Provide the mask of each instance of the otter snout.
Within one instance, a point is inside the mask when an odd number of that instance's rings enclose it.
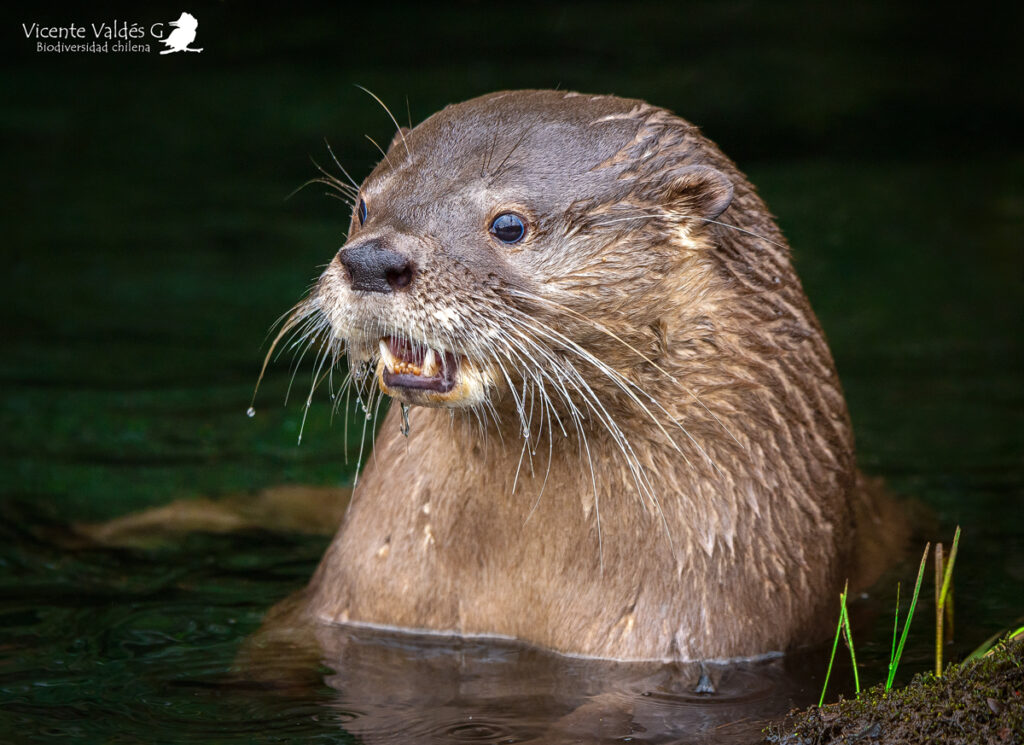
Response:
[[[407,287],[412,283],[414,276],[414,267],[409,258],[400,253],[389,248],[383,240],[375,238],[343,248],[339,252],[338,257],[341,264],[345,267],[351,288],[359,291],[383,293],[390,293]]]

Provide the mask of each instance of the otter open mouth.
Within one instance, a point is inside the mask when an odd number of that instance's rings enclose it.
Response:
[[[386,389],[408,389],[441,393],[448,393],[454,388],[458,379],[459,367],[459,357],[447,351],[439,351],[432,348],[414,344],[406,340],[393,337],[388,337],[379,341],[379,347],[382,364],[381,379]]]

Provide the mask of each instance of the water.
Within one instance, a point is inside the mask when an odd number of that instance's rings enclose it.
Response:
[[[228,675],[242,637],[258,627],[264,609],[259,604],[272,602],[305,572],[321,546],[276,535],[253,535],[225,540],[193,536],[171,550],[143,552],[91,548],[73,550],[65,527],[8,510],[7,516],[33,522],[29,531],[10,523],[3,528],[3,646],[0,655],[0,723],[4,741],[61,741],[90,742],[145,741],[208,742],[241,741],[257,735],[276,742],[276,735],[344,743],[338,732],[339,715],[323,704],[323,691],[299,699]]]
[[[960,18],[955,29],[901,8],[871,4],[830,17],[819,6],[774,3],[770,17],[744,2],[687,6],[684,19],[652,7],[625,18],[616,6],[551,7],[518,32],[514,16],[496,28],[480,9],[402,11],[396,48],[350,32],[340,45],[336,18],[234,16],[220,7],[199,14],[206,52],[180,60],[42,58],[12,47],[4,52],[5,107],[0,115],[7,183],[0,408],[0,742],[321,742],[753,742],[763,721],[818,698],[827,649],[725,670],[610,666],[557,658],[513,645],[337,632],[312,659],[298,648],[270,646],[256,671],[235,665],[270,607],[305,584],[328,539],[284,530],[165,535],[133,549],[97,545],[72,529],[79,521],[102,521],[187,498],[225,498],[280,484],[349,485],[369,412],[365,402],[333,420],[326,386],[303,406],[314,372],[307,363],[294,376],[301,404],[281,406],[291,375],[286,359],[271,366],[250,417],[246,412],[273,320],[294,303],[344,239],[349,209],[307,189],[286,202],[285,196],[314,173],[308,155],[327,161],[323,136],[357,178],[368,171],[376,152],[362,135],[389,140],[391,122],[352,82],[363,82],[402,113],[407,92],[414,121],[452,101],[501,87],[553,86],[639,95],[693,117],[751,175],[792,241],[799,272],[832,344],[853,416],[862,466],[902,498],[922,503],[914,544],[964,531],[957,567],[953,660],[1024,613],[1024,358],[1021,339],[1021,235],[1024,231],[1024,154],[1016,140],[1023,117],[1019,81],[1008,81],[1011,23],[986,31],[982,54],[969,53],[976,19]],[[907,595],[917,561],[911,555],[851,608],[862,682],[883,680],[897,579]],[[926,584],[898,680],[930,667],[931,588]],[[851,687],[848,663],[842,660],[832,695]],[[813,15],[821,36],[802,33]],[[704,675],[717,693],[697,694]]]
[[[409,412],[410,408],[409,406],[403,403],[400,409],[401,416],[400,431],[403,436],[408,437],[410,430]]]

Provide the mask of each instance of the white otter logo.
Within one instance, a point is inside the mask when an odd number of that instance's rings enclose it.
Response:
[[[161,55],[179,52],[202,52],[202,48],[192,48],[188,46],[195,40],[198,21],[194,16],[186,12],[182,12],[178,20],[168,24],[176,28],[161,42],[169,48],[160,52]]]

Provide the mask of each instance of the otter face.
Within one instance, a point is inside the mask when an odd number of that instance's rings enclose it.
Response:
[[[385,157],[358,189],[347,241],[323,272],[311,301],[354,362],[373,365],[381,391],[406,403],[426,406],[471,407],[491,403],[507,391],[521,408],[517,392],[532,383],[570,396],[581,388],[563,373],[565,360],[575,359],[576,367],[600,366],[609,338],[599,330],[606,320],[621,329],[623,300],[628,301],[630,318],[621,336],[658,318],[661,288],[684,257],[673,237],[694,232],[728,206],[733,190],[723,173],[701,164],[697,150],[684,148],[691,128],[683,121],[636,101],[544,91],[496,93],[445,109],[410,131],[397,135]],[[649,127],[652,117],[672,126]]]

